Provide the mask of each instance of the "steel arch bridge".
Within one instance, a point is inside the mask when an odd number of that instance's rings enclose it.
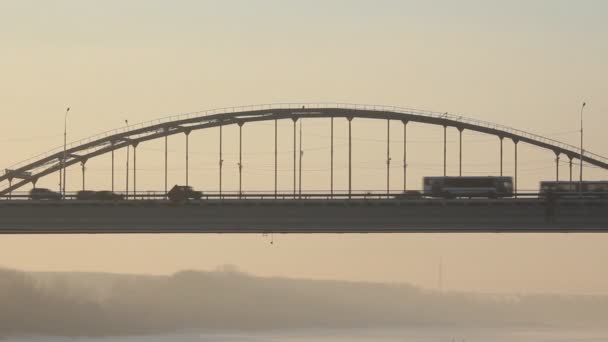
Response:
[[[503,173],[503,139],[511,139],[515,147],[515,188],[517,188],[517,145],[521,142],[551,151],[556,155],[557,178],[559,178],[559,155],[565,155],[569,160],[571,180],[573,160],[577,159],[603,169],[608,169],[608,158],[588,151],[581,156],[580,148],[532,133],[500,125],[456,115],[388,106],[364,105],[336,103],[322,104],[300,103],[298,104],[274,104],[234,107],[183,114],[129,126],[70,143],[64,151],[62,146],[9,167],[0,178],[0,182],[8,180],[9,186],[0,190],[0,196],[4,196],[30,183],[35,185],[40,178],[63,170],[68,167],[79,163],[83,166],[89,159],[130,146],[136,151],[138,144],[151,140],[165,138],[165,191],[167,187],[167,149],[166,138],[170,136],[183,133],[187,138],[191,131],[215,127],[221,127],[229,125],[237,125],[241,128],[246,123],[262,121],[292,120],[294,124],[294,164],[295,165],[295,126],[298,119],[309,118],[332,118],[332,156],[333,154],[333,118],[344,118],[348,120],[349,128],[349,194],[352,186],[351,149],[351,121],[356,118],[386,120],[389,126],[391,121],[403,122],[404,146],[403,168],[404,186],[407,175],[407,123],[412,122],[444,126],[444,174],[446,169],[446,131],[448,127],[456,128],[460,133],[460,173],[462,173],[462,131],[468,130],[493,135],[500,139],[500,173]],[[222,160],[221,155],[221,132],[220,135],[220,147],[219,180],[221,189]],[[387,155],[387,173],[390,166],[390,159]],[[134,165],[134,184],[136,181],[136,165]],[[294,166],[294,189],[296,171]],[[275,171],[275,192],[276,190],[276,169]],[[242,168],[239,161],[239,174]]]

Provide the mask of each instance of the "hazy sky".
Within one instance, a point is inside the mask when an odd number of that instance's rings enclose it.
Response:
[[[457,113],[530,131],[578,145],[579,105],[586,100],[586,147],[596,153],[607,154],[604,127],[608,126],[608,65],[608,4],[604,1],[258,1],[0,1],[0,114],[2,125],[0,164],[2,168],[62,144],[64,107],[70,106],[69,141],[121,126],[126,118],[133,123],[184,112],[227,106],[281,102],[342,102],[384,104]],[[280,237],[278,245],[271,247],[260,236],[22,236],[0,237],[0,265],[37,270],[84,270],[153,273],[167,273],[183,268],[209,269],[230,262],[256,274],[381,281],[406,281],[435,288],[438,262],[441,255],[448,268],[448,288],[485,291],[533,291],[608,292],[608,275],[602,262],[608,258],[607,235],[484,235],[296,236]],[[355,119],[353,124],[355,189],[384,188],[386,123]],[[244,126],[245,151],[244,168],[245,189],[270,189],[272,182],[272,124],[262,123]],[[412,124],[409,133],[409,188],[418,188],[423,175],[440,174],[442,167],[441,128]],[[304,122],[304,189],[327,189],[329,181],[329,132],[327,119]],[[217,130],[195,132],[191,137],[191,181],[197,188],[211,192],[217,189]],[[498,170],[498,138],[465,132],[464,174],[496,174]],[[554,179],[554,154],[521,144],[520,188],[534,190],[541,179]],[[149,142],[138,147],[138,187],[148,190],[162,189],[162,142]],[[291,189],[291,123],[283,122],[280,127],[280,188]],[[225,130],[225,188],[237,189],[237,129]],[[99,189],[109,189],[110,157],[104,156],[87,163],[87,185]],[[346,125],[342,122],[336,125],[336,186],[346,187]],[[401,189],[402,126],[398,123],[392,124],[392,189]],[[170,138],[170,183],[183,183],[183,136]],[[449,173],[457,172],[457,130],[449,130]],[[124,151],[117,153],[117,189],[124,189]],[[69,169],[68,189],[79,190],[79,169]],[[512,144],[505,143],[505,171],[512,174]],[[606,179],[606,172],[587,167],[588,178]],[[57,188],[57,176],[41,179],[40,186]],[[561,164],[561,177],[567,177],[567,164]]]

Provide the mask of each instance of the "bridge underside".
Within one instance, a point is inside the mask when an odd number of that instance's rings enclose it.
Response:
[[[399,201],[391,200],[335,200],[331,201],[293,200],[286,201],[264,200],[214,200],[178,205],[163,201],[133,201],[112,203],[71,201],[67,203],[58,202],[8,201],[0,205],[0,234],[87,234],[110,233],[399,233],[434,232],[608,232],[608,200],[562,200],[552,205],[538,199],[510,199],[506,200],[422,200]]]

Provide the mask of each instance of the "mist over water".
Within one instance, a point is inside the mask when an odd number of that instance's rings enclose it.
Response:
[[[513,296],[431,291],[409,285],[258,277],[239,272],[230,266],[215,272],[183,271],[170,276],[147,276],[87,273],[27,273],[0,269],[0,339],[21,342],[56,341],[91,342],[122,341],[126,342],[151,341],[415,341],[421,342],[450,341],[607,341],[608,334],[601,331],[608,326],[608,298],[601,296],[526,295]]]
[[[543,330],[463,329],[420,329],[394,330],[342,330],[269,332],[180,334],[160,335],[148,335],[124,337],[105,337],[101,338],[81,337],[54,337],[44,336],[11,338],[6,341],[24,342],[145,342],[175,341],[180,342],[197,342],[201,341],[212,342],[299,342],[307,341],[328,342],[345,342],[349,341],[366,342],[437,342],[452,341],[483,342],[487,341],[500,342],[603,342],[608,339],[608,332],[590,331],[562,331],[558,329]]]

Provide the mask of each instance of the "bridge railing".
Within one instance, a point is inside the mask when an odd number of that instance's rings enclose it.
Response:
[[[274,191],[251,191],[239,193],[238,191],[224,191],[221,193],[214,191],[204,192],[201,199],[204,200],[346,200],[350,199],[355,200],[396,199],[406,200],[425,199],[435,199],[429,194],[425,194],[422,190],[417,193],[403,195],[400,191],[388,192],[379,190],[367,191],[357,191],[349,194],[348,191],[336,191],[332,194],[326,191],[320,190],[316,191],[313,190],[295,194],[289,191],[285,191],[274,193]],[[122,196],[124,201],[166,200],[167,198],[165,191],[139,191],[136,193],[128,192],[115,192],[115,194]],[[521,190],[512,197],[501,199],[505,200],[523,198],[527,198],[532,199],[545,197],[545,195],[538,192],[538,190]],[[0,197],[0,200],[6,200],[19,201],[30,200],[30,193],[25,191],[19,191],[6,196]],[[582,194],[583,198],[604,198],[608,199],[608,193],[602,192],[588,192]],[[572,193],[556,193],[557,197],[580,198],[580,193],[574,192]],[[78,192],[66,192],[65,201],[77,200]],[[489,200],[486,198],[478,198],[482,200]]]
[[[460,115],[415,109],[405,107],[365,104],[341,103],[276,103],[272,104],[250,105],[220,108],[205,110],[174,115],[134,124],[103,132],[93,136],[71,142],[66,146],[69,149],[119,134],[124,134],[130,131],[176,121],[203,117],[211,115],[279,109],[298,109],[304,107],[308,109],[344,109],[391,112],[416,115],[450,120],[503,131],[512,134],[552,145],[566,150],[577,151],[578,147],[560,142],[556,140],[510,127]],[[55,148],[12,165],[8,169],[17,169],[30,163],[64,151],[62,145]],[[608,158],[591,152],[585,151],[586,156],[608,163]]]

